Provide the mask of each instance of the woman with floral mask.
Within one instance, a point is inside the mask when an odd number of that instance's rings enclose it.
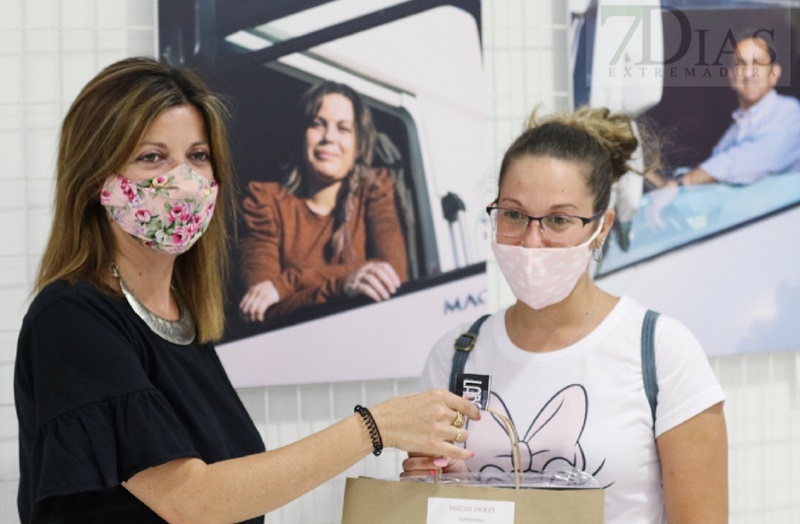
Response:
[[[194,74],[144,58],[131,58],[106,67],[80,92],[64,119],[59,145],[54,220],[36,283],[34,297],[20,331],[14,379],[15,400],[19,424],[20,476],[18,507],[21,522],[263,522],[262,516],[340,473],[371,452],[379,455],[383,446],[430,453],[456,460],[468,457],[470,452],[449,442],[457,431],[450,424],[458,411],[476,419],[480,412],[464,399],[441,390],[391,399],[370,409],[356,405],[356,412],[333,426],[280,449],[268,451],[221,366],[213,343],[223,335],[223,286],[228,250],[225,226],[233,210],[234,181],[224,125],[225,107]]]
[[[625,172],[638,143],[628,117],[601,109],[583,108],[573,113],[553,115],[541,122],[531,115],[529,126],[505,153],[500,172],[498,197],[487,209],[494,231],[492,246],[499,267],[517,300],[515,304],[486,318],[463,371],[492,377],[488,409],[510,417],[519,435],[522,472],[546,473],[565,468],[590,473],[605,491],[605,518],[607,523],[727,522],[727,450],[722,391],[697,340],[679,321],[660,315],[654,331],[655,379],[659,390],[653,412],[644,385],[642,346],[646,309],[628,297],[610,296],[592,281],[589,270],[592,253],[599,254],[615,219],[609,204],[611,185]],[[465,421],[470,435],[465,444],[476,452],[475,458],[449,463],[444,472],[512,472],[510,441],[497,417],[485,416],[479,421]],[[469,326],[463,326],[442,338],[432,351],[423,374],[423,386],[448,387],[454,360],[454,342]],[[427,474],[434,466],[432,457],[411,454],[404,464],[404,475]]]

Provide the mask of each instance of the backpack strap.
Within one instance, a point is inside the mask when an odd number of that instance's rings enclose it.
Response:
[[[460,335],[456,340],[454,344],[454,350],[453,363],[451,369],[449,385],[449,391],[455,393],[457,376],[459,373],[463,373],[470,352],[474,346],[481,326],[486,319],[491,315],[485,314],[479,318],[470,326],[468,330]]]
[[[644,386],[646,396],[650,407],[653,423],[653,430],[655,431],[657,396],[659,390],[656,373],[654,341],[656,321],[659,315],[656,311],[648,310],[645,315],[642,327],[641,350],[641,361]]]
[[[654,340],[656,323],[659,313],[648,309],[645,315],[642,327],[641,346],[641,361],[644,389],[650,407],[653,423],[653,430],[655,431],[657,400],[659,390],[656,373]],[[454,343],[454,354],[449,383],[449,390],[455,394],[457,375],[463,371],[470,352],[474,346],[482,324],[490,316],[486,314],[477,319],[466,332],[461,334]]]

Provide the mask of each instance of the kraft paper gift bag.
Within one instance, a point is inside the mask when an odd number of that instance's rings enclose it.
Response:
[[[604,520],[604,492],[600,489],[572,489],[514,488],[456,484],[417,482],[363,478],[348,478],[346,484],[342,524],[512,524],[535,523],[558,524],[602,524]]]
[[[535,523],[558,524],[602,524],[604,520],[604,493],[590,475],[576,470],[567,470],[539,474],[519,473],[519,444],[512,422],[500,414],[511,440],[514,471],[510,474],[482,475],[478,473],[458,474],[447,474],[399,480],[386,480],[367,478],[347,478],[345,491],[342,524],[512,524]]]

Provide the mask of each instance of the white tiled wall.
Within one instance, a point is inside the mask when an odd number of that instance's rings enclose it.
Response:
[[[4,226],[0,243],[0,523],[17,523],[15,500],[18,472],[16,419],[13,406],[12,373],[17,332],[49,227],[53,172],[58,126],[67,107],[79,90],[101,67],[125,56],[155,53],[155,0],[3,0],[0,5],[0,223]],[[712,363],[728,395],[726,410],[729,425],[732,523],[797,523],[800,517],[800,351],[777,354],[756,354],[712,359]],[[520,130],[523,117],[539,102],[547,111],[569,108],[566,53],[566,13],[560,0],[485,0],[483,6],[488,130],[486,172],[494,172],[505,147]],[[415,388],[414,380],[389,381],[256,389],[240,391],[269,448],[278,448],[348,415],[354,403],[371,404]],[[379,458],[367,458],[340,477],[267,517],[269,524],[338,523],[345,476],[355,475],[394,476],[399,470],[400,454],[390,451]],[[493,308],[510,302],[510,294],[490,261],[490,301]]]

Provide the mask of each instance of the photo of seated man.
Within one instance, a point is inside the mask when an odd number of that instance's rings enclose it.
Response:
[[[646,177],[656,188],[673,186],[718,183],[741,185],[750,184],[770,175],[800,169],[800,103],[795,97],[780,94],[774,89],[781,77],[781,67],[767,41],[758,36],[739,39],[735,49],[735,61],[729,72],[730,83],[737,96],[738,106],[732,113],[733,121],[713,148],[711,155],[697,166],[688,170],[678,170],[668,177],[653,172]]]
[[[345,300],[362,295],[377,302],[390,298],[407,279],[407,247],[396,197],[395,179],[389,169],[372,167],[377,135],[370,110],[360,94],[346,84],[324,81],[311,86],[300,99],[298,110],[299,133],[292,137],[292,157],[280,181],[250,180],[241,206],[245,227],[240,240],[241,275],[245,283],[245,291],[238,306],[245,321],[256,322],[294,312],[304,307]]]

